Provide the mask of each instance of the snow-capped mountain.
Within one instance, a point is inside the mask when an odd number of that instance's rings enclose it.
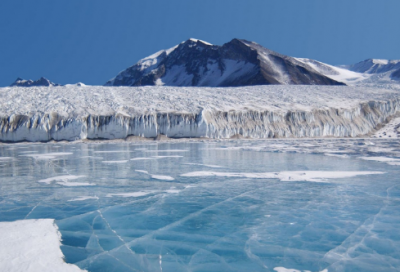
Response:
[[[19,78],[18,78],[10,85],[11,87],[15,86],[24,87],[43,86],[62,86],[59,84],[54,83],[43,77],[41,77],[41,78],[35,81],[31,80],[26,80]]]
[[[368,59],[358,63],[350,65],[347,68],[352,71],[363,73],[375,74],[379,73],[383,73],[400,69],[400,60],[394,60],[374,59]]]
[[[344,83],[335,80],[323,74],[305,62],[298,59],[283,55],[263,47],[256,43],[238,39],[233,40],[221,46],[215,45],[196,39],[190,39],[168,50],[163,50],[141,60],[134,65],[123,71],[104,85],[109,86],[132,86],[155,85],[180,86],[235,86],[281,84],[290,85],[300,84],[305,85],[344,85]]]
[[[337,81],[342,82],[348,85],[356,85],[370,78],[371,76],[370,74],[362,73],[351,71],[343,67],[339,67],[320,62],[315,60],[304,58],[297,58],[297,60],[302,62],[307,65],[312,67],[313,69],[326,76],[332,79]]]
[[[400,60],[396,60],[374,59],[368,59],[358,63],[350,65],[344,67],[349,69],[349,70],[361,73],[374,75],[371,77],[372,81],[383,80],[400,80]]]

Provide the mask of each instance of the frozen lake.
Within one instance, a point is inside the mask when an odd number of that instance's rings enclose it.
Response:
[[[54,218],[62,236],[62,250],[66,261],[89,271],[321,271],[400,271],[400,143],[396,140],[360,139],[313,140],[218,141],[118,143],[24,144],[0,145],[0,221],[12,221],[24,219]]]

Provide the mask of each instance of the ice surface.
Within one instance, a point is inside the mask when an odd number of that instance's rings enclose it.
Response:
[[[72,86],[47,88],[31,87],[28,94],[24,88],[0,88],[0,140],[13,142],[24,141],[36,141],[98,139],[125,139],[129,137],[140,137],[155,138],[162,135],[172,138],[229,138],[234,137],[263,138],[347,137],[369,135],[394,117],[389,129],[394,131],[397,127],[399,119],[395,118],[399,112],[400,104],[400,85],[381,85],[373,87],[323,86],[260,86],[229,88],[173,87],[109,87],[89,86],[82,88]],[[30,154],[34,159],[49,159],[50,154]],[[233,63],[230,68],[234,69]]]
[[[11,222],[0,222],[0,271],[15,272],[19,271],[30,272],[52,272],[57,271],[62,272],[79,271],[83,271],[75,265],[65,263],[63,259],[63,255],[60,249],[60,240],[61,236],[56,225],[52,219],[42,219],[38,220],[22,220]]]
[[[0,144],[0,156],[9,158],[1,161],[0,182],[0,221],[54,218],[62,236],[61,249],[67,262],[90,271],[275,271],[361,271],[365,272],[388,271],[400,271],[400,237],[398,231],[400,224],[400,187],[398,181],[400,166],[387,164],[384,158],[390,158],[390,163],[400,159],[400,146],[397,140],[366,138],[362,139],[247,140],[211,141],[111,143]],[[67,156],[55,156],[51,159],[39,160],[21,154],[72,153]],[[94,186],[60,186],[59,182],[68,184],[88,183]],[[167,176],[174,179],[156,179],[151,176]],[[127,161],[124,163],[103,163],[103,161]],[[29,235],[29,231],[20,230],[20,236]],[[197,172],[203,175],[189,176],[184,174]],[[36,246],[31,245],[32,252],[36,252]],[[102,159],[92,158],[101,154]]]

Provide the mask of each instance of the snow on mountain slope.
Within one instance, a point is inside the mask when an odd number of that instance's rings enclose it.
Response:
[[[388,82],[392,81],[396,82],[400,81],[400,60],[395,60],[373,59],[368,59],[358,63],[350,65],[343,67],[353,71],[358,72],[366,74],[371,75],[369,79],[365,82],[369,83],[384,82],[384,81]]]
[[[177,46],[176,46],[166,50],[161,50],[152,55],[140,60],[136,64],[121,72],[114,78],[108,81],[105,85],[125,86],[146,85],[147,81],[151,78],[157,73],[156,69],[158,64],[166,58]],[[137,80],[137,78],[142,78],[142,81]]]
[[[363,73],[354,72],[344,68],[334,66],[320,62],[315,60],[304,58],[298,58],[296,59],[310,66],[315,70],[324,75],[333,79],[334,80],[345,83],[348,85],[355,85],[365,80],[370,79],[371,75]]]
[[[168,50],[163,50],[140,61],[136,64],[123,71],[104,85],[109,86],[132,86],[155,85],[182,86],[235,86],[280,84],[289,85],[299,84],[306,85],[344,85],[323,75],[306,64],[298,61],[294,58],[283,55],[265,48],[256,43],[243,40],[235,39],[221,46],[214,45],[197,39],[190,39]]]
[[[394,60],[374,59],[368,59],[358,63],[347,66],[349,70],[362,73],[375,74],[380,73],[384,73],[386,72],[400,69],[400,60]]]
[[[333,86],[283,86],[271,85],[233,88],[163,87],[159,86],[147,87],[108,87],[92,86],[80,87],[76,86],[48,88],[44,87],[32,87],[28,93],[25,88],[14,87],[0,88],[0,140],[13,142],[20,141],[76,140],[81,139],[124,139],[129,136],[156,137],[160,135],[176,138],[203,137],[214,138],[228,138],[239,135],[252,138],[291,137],[352,137],[369,134],[391,117],[397,114],[400,108],[400,87],[396,85],[388,85],[384,88]]]

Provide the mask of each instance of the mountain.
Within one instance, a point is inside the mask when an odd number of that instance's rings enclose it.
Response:
[[[352,71],[368,74],[380,74],[379,78],[385,78],[388,80],[400,80],[400,60],[395,60],[375,59],[368,59],[358,63],[350,65],[345,67]]]
[[[391,74],[392,79],[396,80],[400,80],[400,69],[396,70]]]
[[[41,77],[41,78],[35,81],[31,80],[26,80],[19,78],[17,78],[15,82],[10,85],[11,87],[16,86],[20,87],[24,87],[43,86],[62,86],[59,84],[54,83],[43,77]]]
[[[400,69],[400,60],[395,60],[373,59],[368,59],[358,63],[350,65],[347,68],[352,71],[363,73],[375,74],[378,73],[384,73],[386,72]]]
[[[370,78],[370,75],[349,70],[343,67],[339,67],[320,62],[315,60],[303,58],[297,58],[297,60],[302,62],[322,74],[332,79],[337,81],[342,82],[348,85],[355,85]]]
[[[236,86],[259,85],[277,84],[294,85],[298,84],[305,85],[346,85],[343,83],[335,80],[319,72],[306,63],[291,57],[283,55],[263,47],[256,43],[238,39],[233,40],[221,46],[215,45],[196,39],[190,39],[168,50],[162,50],[142,60],[123,71],[104,85],[109,86],[132,86],[155,85],[180,86]]]

